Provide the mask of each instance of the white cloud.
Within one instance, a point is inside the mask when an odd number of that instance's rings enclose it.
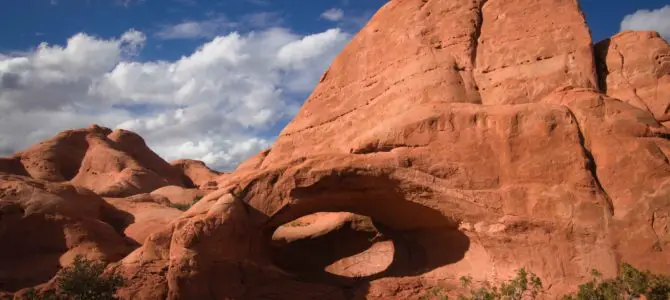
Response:
[[[260,28],[266,28],[279,26],[284,23],[283,17],[280,13],[274,12],[258,12],[244,15],[240,18],[239,25],[244,28],[253,28],[251,29]]]
[[[670,40],[670,5],[667,5],[661,8],[653,10],[646,10],[648,9],[639,10],[632,14],[625,16],[621,24],[621,30],[650,30],[659,32],[666,40]]]
[[[69,38],[65,47],[55,45],[51,46],[45,43],[40,44],[34,51],[18,56],[0,58],[0,109],[5,112],[14,111],[26,111],[38,109],[59,109],[69,105],[76,105],[79,101],[94,102],[100,102],[104,100],[89,96],[89,89],[96,79],[114,68],[118,62],[125,58],[130,58],[140,50],[144,43],[146,37],[138,31],[130,30],[119,39],[102,40],[81,33]]]
[[[339,51],[339,47],[333,47],[333,44],[338,45],[344,45],[348,40],[349,36],[345,34],[339,29],[331,29],[322,33],[311,35],[285,45],[278,51],[277,58],[277,62],[284,68],[298,71],[295,75],[287,78],[286,86],[294,91],[303,92],[308,92],[311,90],[323,71],[329,66],[331,60],[321,60],[320,57],[335,57]]]
[[[184,21],[180,23],[164,26],[161,30],[156,33],[157,37],[168,40],[171,39],[182,39],[205,38],[212,38],[233,28],[237,25],[224,17],[220,16],[211,19],[196,21]]]
[[[159,31],[155,34],[158,38],[166,40],[175,39],[192,39],[205,38],[210,39],[220,35],[228,34],[230,31],[251,30],[266,28],[277,27],[283,24],[284,20],[281,14],[276,12],[257,12],[239,16],[234,21],[222,14],[211,14],[208,19],[194,21],[190,20],[174,24],[163,25]]]
[[[328,10],[327,10],[321,14],[322,18],[327,20],[337,22],[335,21],[340,21],[344,16],[344,11],[341,9],[336,8],[332,8]]]
[[[307,36],[301,36],[281,27],[245,34],[232,33],[214,38],[189,55],[174,61],[136,61],[134,57],[147,41],[145,35],[132,29],[117,39],[101,39],[81,33],[70,38],[65,46],[43,44],[25,55],[0,56],[0,152],[16,151],[65,129],[88,126],[93,123],[136,131],[143,136],[151,147],[168,160],[183,158],[200,159],[219,169],[232,169],[241,161],[269,146],[281,128],[276,127],[290,120],[329,63],[351,37],[337,28]]]

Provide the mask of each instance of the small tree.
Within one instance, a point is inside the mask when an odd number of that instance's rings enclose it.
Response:
[[[641,271],[628,264],[623,263],[621,267],[621,272],[618,277],[610,279],[602,279],[602,275],[596,270],[592,270],[593,279],[585,284],[580,285],[577,293],[572,295],[568,295],[563,298],[566,300],[623,300],[638,299],[643,295],[649,300],[666,300],[670,299],[670,277],[666,276],[652,274],[648,271]]]
[[[118,298],[115,295],[117,290],[124,285],[123,277],[115,271],[109,274],[104,274],[106,264],[102,262],[94,262],[86,259],[81,256],[76,256],[72,266],[64,269],[57,275],[56,282],[57,287],[56,290],[49,290],[39,293],[34,289],[30,289],[24,296],[24,299],[33,300],[63,300],[67,299],[80,300],[114,300]]]

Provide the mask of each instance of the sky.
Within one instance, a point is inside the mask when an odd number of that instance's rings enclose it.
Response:
[[[270,146],[278,134],[296,113],[332,60],[386,0],[35,0],[6,0],[0,12],[0,155],[8,155],[64,130],[96,124],[135,131],[144,137],[150,147],[167,160],[182,158],[198,159],[219,170],[232,170],[243,160]],[[670,3],[666,0],[580,0],[594,39],[599,41],[626,29],[659,31],[666,39],[670,40]]]

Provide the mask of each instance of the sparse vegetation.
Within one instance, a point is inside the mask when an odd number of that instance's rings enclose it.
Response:
[[[472,277],[461,277],[460,280],[463,287],[470,290],[470,294],[458,296],[460,300],[511,300],[532,299],[536,299],[538,295],[542,292],[542,283],[539,277],[533,273],[529,273],[522,267],[517,273],[516,277],[509,281],[502,282],[499,286],[492,286],[487,283],[482,287],[475,289],[471,289]]]
[[[78,255],[74,261],[73,265],[64,269],[57,275],[56,282],[56,289],[39,292],[33,288],[23,295],[23,299],[30,300],[64,300],[68,299],[79,300],[109,300],[118,299],[115,295],[118,289],[124,285],[124,281],[122,276],[115,272],[104,274],[106,264],[101,262],[94,262],[86,259]]]
[[[641,271],[628,264],[622,264],[619,277],[609,279],[603,279],[601,274],[596,270],[591,271],[593,278],[590,282],[580,285],[577,293],[573,295],[564,296],[564,300],[620,300],[639,299],[642,295],[648,300],[666,300],[670,299],[670,276],[665,276],[652,274],[648,271]]]
[[[189,204],[173,203],[170,204],[170,207],[178,209],[182,211],[186,211],[189,209],[199,201],[204,197],[200,195],[199,195],[194,198],[193,202]]]
[[[428,290],[426,295],[421,296],[419,299],[422,300],[448,300],[449,298],[446,294],[445,296],[443,289],[439,287],[432,287],[434,288]]]
[[[563,296],[563,300],[632,300],[636,299],[657,300],[670,300],[670,276],[656,275],[646,271],[639,271],[629,264],[622,264],[619,277],[609,279],[603,279],[601,274],[596,270],[592,270],[593,280],[581,285],[575,294]],[[518,272],[516,277],[497,286],[485,282],[480,288],[472,289],[472,277],[460,277],[461,284],[465,289],[469,290],[469,294],[459,296],[458,300],[509,300],[536,299],[543,291],[542,283],[539,277],[533,273],[529,273],[523,267]],[[420,299],[425,300],[444,300],[448,298],[442,288],[436,287],[427,291]]]
[[[194,205],[192,204],[184,204],[176,203],[172,203],[171,202],[170,207],[183,211],[187,211],[189,209]]]

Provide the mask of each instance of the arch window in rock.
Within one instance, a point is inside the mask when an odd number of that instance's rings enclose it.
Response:
[[[435,209],[410,201],[397,189],[393,189],[393,181],[387,178],[359,176],[326,178],[311,187],[295,190],[294,202],[275,214],[267,224],[269,256],[276,266],[302,280],[342,285],[346,285],[388,277],[399,277],[423,274],[439,267],[461,261],[470,246],[470,239],[458,229],[454,222]]]

